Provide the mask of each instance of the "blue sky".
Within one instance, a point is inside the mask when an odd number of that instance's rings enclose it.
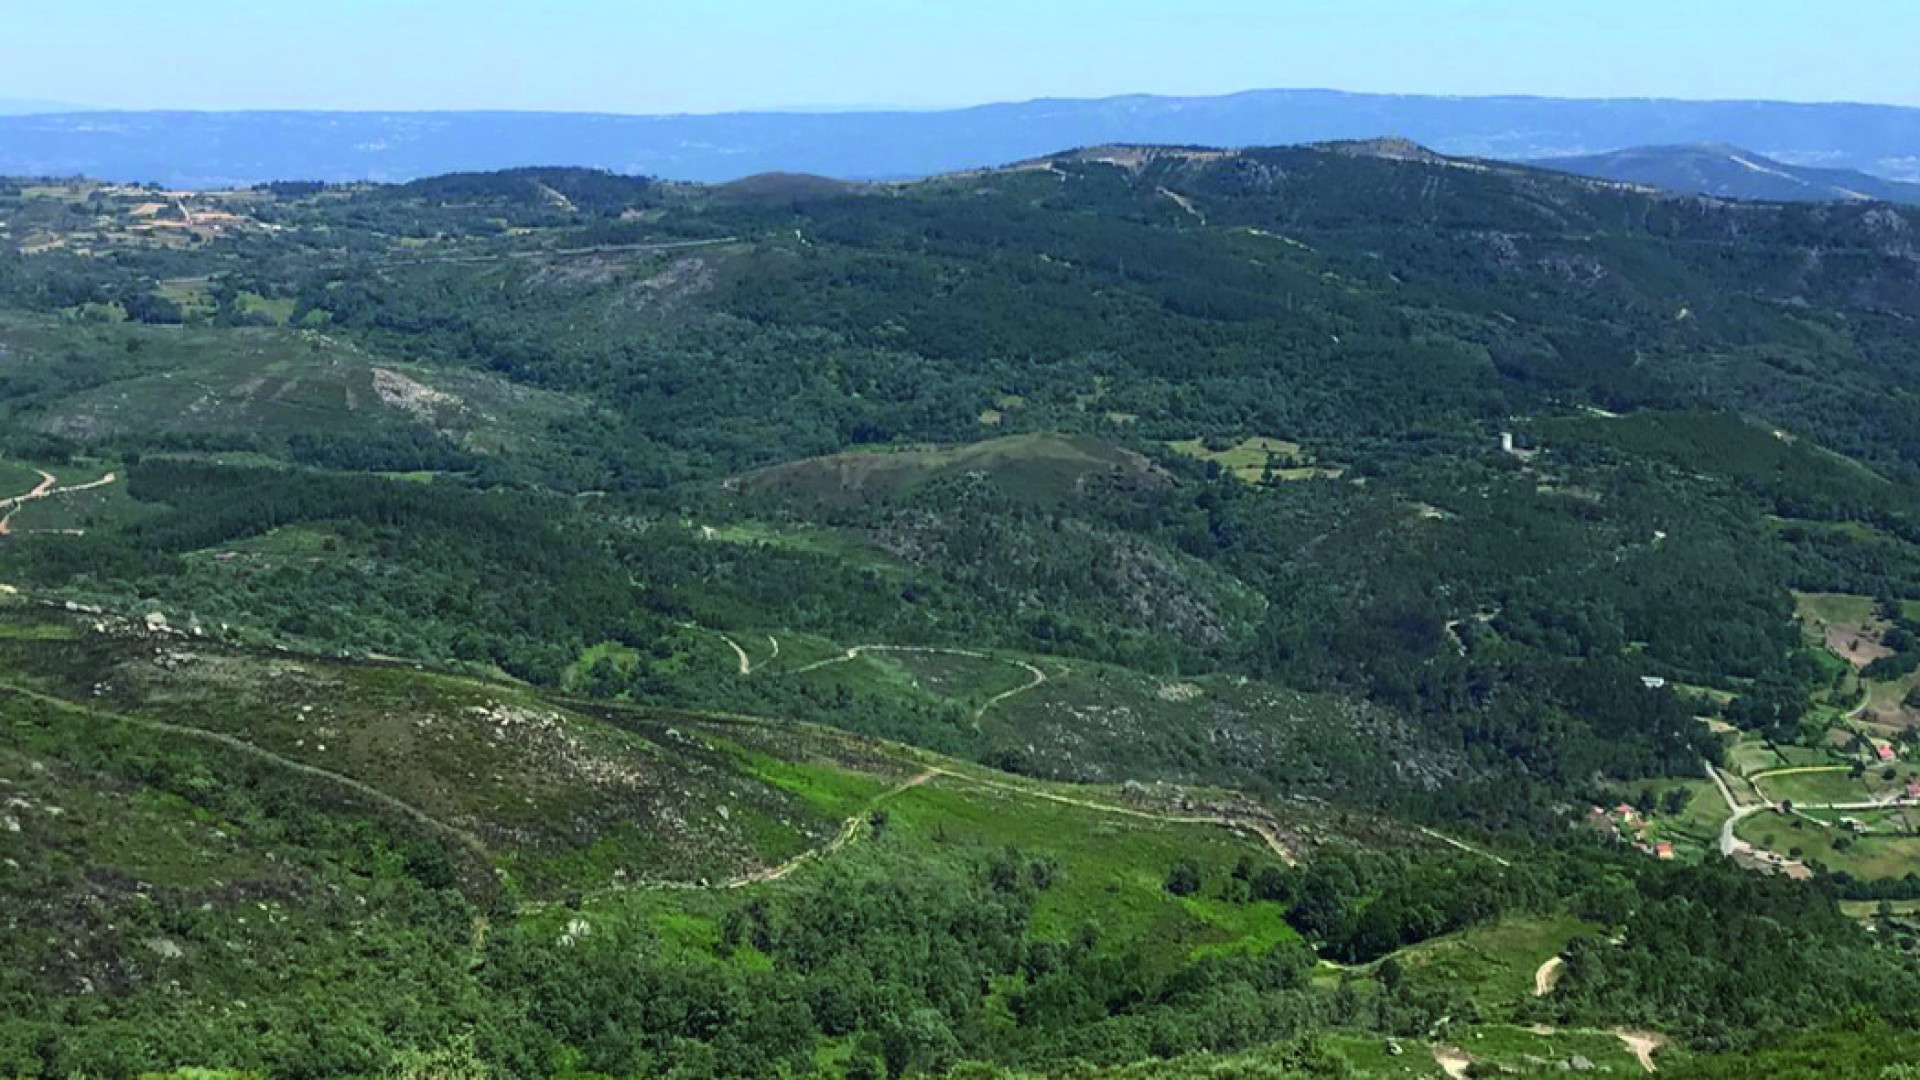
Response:
[[[159,5],[148,0],[0,0],[0,98],[52,99],[127,108],[502,108],[664,112],[878,104],[929,107],[1051,96],[1100,96],[1130,92],[1208,94],[1263,87],[1313,87],[1415,93],[1843,100],[1920,105],[1920,0],[979,0],[543,0],[193,0]]]

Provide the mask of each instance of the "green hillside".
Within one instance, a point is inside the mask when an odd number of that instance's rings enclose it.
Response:
[[[855,185],[776,175],[717,189],[564,169],[178,195],[71,180],[0,184],[0,1070],[0,1075],[349,1077],[1408,1076],[1556,1073],[1759,1075],[1818,1059],[1875,1080],[1916,1024],[1920,783],[1920,425],[1916,211],[1867,204],[1738,206],[1429,153],[1395,140],[1260,150],[1102,146],[920,183]]]
[[[884,502],[899,499],[942,483],[980,483],[1016,502],[1057,503],[1079,495],[1096,494],[1105,487],[1149,487],[1166,482],[1145,458],[1126,449],[1094,439],[1037,435],[1014,436],[943,449],[908,448],[885,452],[853,453],[792,462],[753,472],[734,482],[737,489],[749,494],[834,503]]]

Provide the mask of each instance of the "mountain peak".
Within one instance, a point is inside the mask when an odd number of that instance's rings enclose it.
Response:
[[[1409,138],[1401,136],[1382,136],[1373,138],[1350,140],[1335,140],[1314,144],[1318,149],[1359,157],[1369,157],[1402,161],[1416,161],[1434,163],[1444,160],[1444,156]]]

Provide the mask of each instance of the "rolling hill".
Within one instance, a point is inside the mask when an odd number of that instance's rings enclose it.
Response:
[[[610,1003],[633,1000],[631,981],[602,983],[616,955],[627,979],[659,980],[662,994],[685,994],[672,972],[690,969],[737,991],[826,987],[812,935],[837,934],[840,949],[906,934],[898,920],[989,918],[947,941],[947,962],[999,976],[1028,942],[1068,942],[1095,918],[1110,936],[1100,952],[1153,981],[1212,959],[1302,952],[1278,905],[1224,889],[1238,865],[1283,868],[1317,845],[1355,843],[1447,864],[1458,856],[1404,825],[1334,818],[1305,804],[1280,813],[1227,793],[1174,789],[1123,791],[1038,783],[902,747],[776,721],[615,708],[542,695],[508,683],[220,647],[197,631],[34,607],[10,599],[0,604],[0,849],[4,854],[0,1058],[13,1073],[73,1067],[115,1076],[198,1061],[288,1075],[356,1073],[434,1029],[486,1023],[495,1039],[537,1050],[554,1028],[518,997],[567,987]],[[641,1043],[670,1058],[720,1031],[701,1019],[636,1018],[634,1042],[587,1051],[603,1067],[630,1066]],[[329,999],[327,1030],[358,1027],[353,1041],[242,1037],[256,1018],[295,1025],[315,993]],[[799,1042],[730,1050],[797,1059],[829,1036],[806,1014]],[[1208,891],[1175,896],[1160,885],[1170,865],[1195,866]],[[887,912],[882,923],[850,933],[850,895]],[[884,961],[870,970],[899,992],[924,978]],[[858,1020],[878,1002],[823,1014],[830,1028]],[[91,998],[85,1024],[66,1023],[62,1002]],[[941,890],[965,905],[948,913]]]
[[[1633,147],[1596,155],[1537,159],[1530,164],[1575,174],[1642,185],[1665,190],[1757,201],[1880,201],[1920,205],[1920,184],[1901,182],[1855,170],[1797,166],[1717,142],[1691,145]]]
[[[1906,178],[1919,178],[1920,109],[1887,106],[1736,101],[1615,100],[1358,94],[1315,89],[1272,89],[1212,97],[1125,96],[1093,100],[1053,99],[927,112],[781,112],[659,116],[547,113],[97,112],[0,118],[0,175],[72,175],[200,188],[283,180],[398,181],[450,172],[562,163],[696,181],[724,181],[769,172],[797,172],[866,180],[924,176],[1027,159],[1069,146],[1122,142],[1251,146],[1402,135],[1453,154],[1512,159],[1585,154],[1653,143],[1719,142],[1750,147],[1780,160]]]
[[[1733,202],[1441,152],[1402,138],[1236,149],[1100,141],[914,183],[848,184],[785,174],[720,188],[556,167],[440,176],[403,184],[171,192],[85,179],[0,181],[0,1032],[0,1076],[809,1078],[1249,1075],[1379,1078],[1472,1072],[1718,1075],[1819,1048],[1817,1074],[1880,1079],[1920,1000],[1912,823],[1920,646],[1919,210],[1880,203]],[[1824,816],[1852,794],[1885,797],[1853,825]]]
[[[1025,435],[979,442],[956,448],[913,448],[871,453],[849,453],[785,463],[732,480],[731,485],[750,495],[849,503],[897,501],[937,482],[979,481],[1010,499],[1023,502],[1056,503],[1115,487],[1150,487],[1167,482],[1148,459],[1122,447],[1093,438]]]

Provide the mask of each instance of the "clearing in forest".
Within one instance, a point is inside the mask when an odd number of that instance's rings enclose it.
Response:
[[[1320,478],[1339,478],[1344,470],[1316,465],[1314,457],[1297,442],[1268,436],[1254,436],[1229,445],[1212,440],[1198,438],[1168,442],[1169,448],[1182,455],[1214,463],[1244,483],[1257,484],[1271,480],[1292,481]]]
[[[896,501],[941,480],[966,480],[983,483],[1018,501],[1043,504],[1065,501],[1099,484],[1152,488],[1165,484],[1166,476],[1142,455],[1097,438],[1033,433],[956,446],[855,451],[799,460],[758,470],[727,482],[729,488],[752,495],[849,505]]]

